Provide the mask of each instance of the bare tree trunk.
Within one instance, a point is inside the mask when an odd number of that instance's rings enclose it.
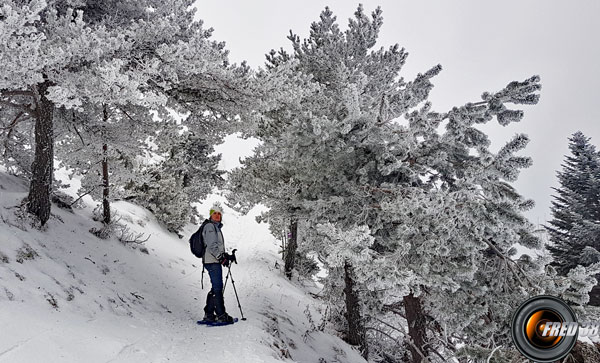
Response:
[[[595,306],[600,306],[600,283],[597,283],[592,289],[589,293],[589,294],[590,299],[588,305]],[[599,280],[600,282],[600,274],[598,274],[594,276],[598,282]]]
[[[106,143],[104,143],[103,146],[102,172],[103,182],[103,220],[104,224],[109,224],[111,220],[110,204],[109,199],[109,183],[108,162],[108,158],[107,151],[108,147]],[[108,123],[108,112],[107,107],[105,104],[103,107],[103,121]]]
[[[39,85],[35,97],[36,108],[35,113],[36,118],[35,125],[35,154],[32,166],[32,175],[27,203],[27,208],[28,212],[37,216],[43,226],[48,220],[50,215],[51,207],[50,195],[52,186],[53,168],[53,159],[54,155],[53,148],[53,118],[54,104],[46,98],[47,89],[50,85],[49,81],[46,81]]]
[[[109,198],[109,176],[108,172],[107,149],[107,144],[103,144],[103,158],[102,162],[103,176],[103,223],[108,224],[110,223],[111,219],[110,205]]]
[[[361,347],[360,348],[363,358],[368,359],[368,347],[366,337],[366,330],[362,319],[360,307],[360,299],[356,290],[355,285],[352,265],[346,261],[344,265],[344,274],[345,286],[344,291],[346,299],[346,315],[348,326],[347,343]]]
[[[281,237],[282,244],[281,249],[282,247],[282,259],[285,260],[286,253],[287,247],[287,243],[288,233],[286,229],[283,229],[282,234],[282,239]]]
[[[583,341],[577,341],[570,353],[564,358],[559,361],[556,361],[556,363],[595,363],[600,361],[600,344],[596,343],[591,344],[582,342]]]
[[[426,318],[423,311],[420,299],[414,296],[412,292],[403,298],[405,313],[409,330],[409,335],[413,343],[409,346],[412,356],[411,363],[420,363],[427,354],[423,348],[426,342]]]
[[[285,256],[284,267],[285,273],[288,279],[291,279],[292,275],[292,271],[295,265],[295,258],[297,247],[297,239],[298,223],[296,219],[292,219],[290,226],[290,230],[291,236],[288,241]]]

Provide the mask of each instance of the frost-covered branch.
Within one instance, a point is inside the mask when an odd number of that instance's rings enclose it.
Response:
[[[517,262],[513,260],[509,257],[505,256],[494,244],[489,241],[485,239],[482,240],[499,255],[502,259],[515,265],[517,268],[523,275],[531,287],[534,287],[538,285],[536,285],[530,280],[528,276],[517,263]],[[518,279],[522,286],[525,287],[525,285],[519,276],[519,275],[509,263],[508,267],[509,266],[513,272],[514,276]]]
[[[500,345],[496,347],[492,350],[492,351],[488,357],[486,362],[489,363],[490,363],[492,357],[495,352],[503,346]]]

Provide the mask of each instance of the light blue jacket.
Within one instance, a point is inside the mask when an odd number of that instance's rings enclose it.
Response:
[[[215,222],[211,221],[211,223],[207,223],[203,229],[202,233],[204,242],[206,246],[205,255],[204,253],[203,262],[204,264],[213,263],[218,263],[221,256],[225,253],[224,240],[223,235],[221,231],[223,224],[220,222]]]

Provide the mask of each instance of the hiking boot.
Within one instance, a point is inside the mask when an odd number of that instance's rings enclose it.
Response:
[[[205,314],[203,319],[201,320],[208,322],[214,322],[218,319],[217,318],[215,314]]]
[[[223,314],[217,317],[216,322],[219,323],[230,324],[234,323],[234,319],[226,313]]]

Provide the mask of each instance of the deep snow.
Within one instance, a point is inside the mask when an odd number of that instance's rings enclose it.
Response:
[[[267,225],[255,223],[258,207],[244,217],[227,208],[223,218],[225,242],[228,250],[236,248],[239,263],[231,268],[246,321],[241,321],[232,326],[214,327],[197,326],[194,322],[202,317],[205,297],[210,285],[208,275],[204,276],[205,288],[201,289],[202,263],[191,254],[186,238],[182,239],[162,228],[148,210],[126,202],[114,202],[111,207],[132,230],[151,237],[145,244],[148,253],[142,252],[142,246],[126,246],[114,239],[101,240],[88,231],[100,225],[92,220],[93,201],[84,197],[85,208],[69,211],[53,206],[51,219],[43,231],[33,228],[28,220],[17,217],[17,207],[27,194],[27,183],[0,171],[0,362],[20,363],[43,362],[266,362],[285,361],[308,362],[365,362],[355,350],[334,335],[311,330],[311,321],[319,323],[323,306],[308,293],[311,283],[290,282],[283,277],[277,241],[269,234]],[[226,308],[231,315],[241,318],[230,279],[225,290]],[[206,212],[214,201],[225,201],[218,195],[211,195],[199,208]],[[189,225],[184,233],[189,236],[197,226]]]

